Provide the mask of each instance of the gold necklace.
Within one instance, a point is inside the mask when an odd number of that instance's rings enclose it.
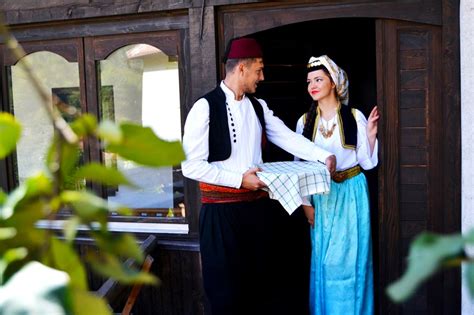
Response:
[[[328,124],[327,127],[324,127],[324,123],[321,119],[321,125],[319,126],[319,130],[324,138],[329,138],[332,136],[336,126],[336,122],[334,121],[332,126],[329,130],[329,122],[326,124]]]

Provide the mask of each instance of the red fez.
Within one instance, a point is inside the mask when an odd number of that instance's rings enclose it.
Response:
[[[230,46],[228,49],[227,57],[226,55],[225,60],[230,59],[257,58],[262,58],[263,56],[262,51],[260,46],[256,40],[251,38],[239,38],[231,41]]]

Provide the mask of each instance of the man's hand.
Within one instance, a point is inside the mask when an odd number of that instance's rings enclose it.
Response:
[[[314,224],[315,210],[313,206],[303,205],[302,205],[305,215],[308,220],[308,223],[312,226],[310,227],[314,227]]]
[[[334,155],[330,155],[332,156],[327,157],[325,161],[325,164],[327,168],[331,175],[332,176],[336,170],[336,163],[337,165],[336,156]]]
[[[243,174],[243,179],[242,181],[241,188],[245,188],[254,191],[264,187],[266,187],[265,183],[263,182],[257,177],[256,172],[260,171],[260,169],[258,168],[252,168],[248,170]]]

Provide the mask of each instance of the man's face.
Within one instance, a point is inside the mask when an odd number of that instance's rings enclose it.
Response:
[[[243,92],[246,93],[252,94],[256,92],[257,86],[259,82],[264,80],[264,76],[263,71],[264,66],[262,58],[256,58],[252,61],[244,62],[238,66],[241,67],[242,79],[242,84]]]

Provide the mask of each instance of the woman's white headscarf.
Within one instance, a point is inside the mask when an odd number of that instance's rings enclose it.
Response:
[[[309,73],[312,68],[322,65],[328,70],[332,79],[336,86],[336,92],[339,99],[342,104],[348,105],[349,97],[349,83],[348,78],[346,72],[335,63],[327,55],[323,55],[318,57],[311,57],[308,62],[307,68]]]

